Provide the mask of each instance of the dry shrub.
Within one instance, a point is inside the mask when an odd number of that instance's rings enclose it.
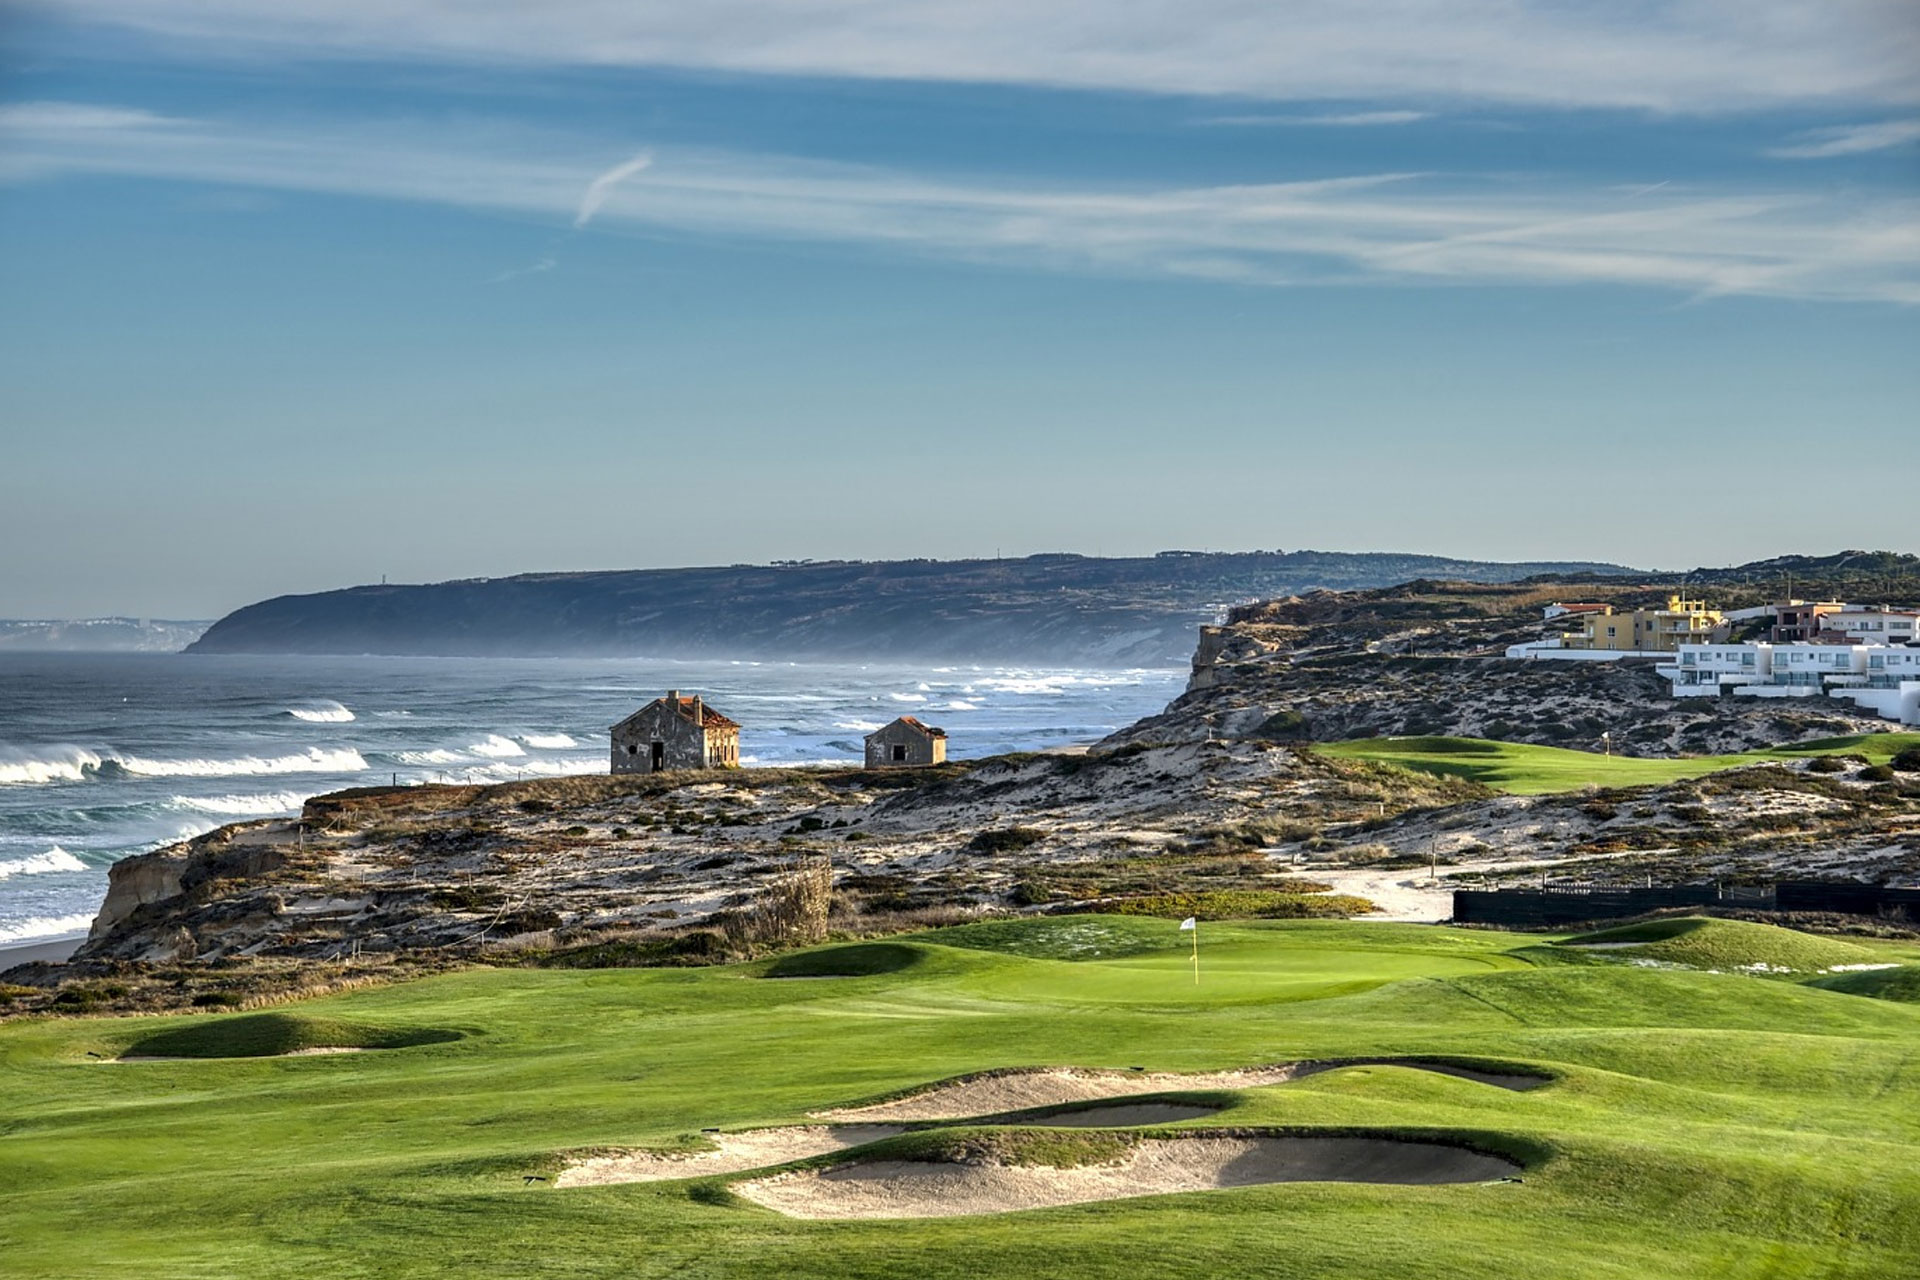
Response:
[[[780,872],[757,890],[748,906],[728,916],[725,925],[728,941],[751,954],[758,945],[805,946],[826,940],[832,893],[831,861],[823,857],[802,857],[790,869]]]

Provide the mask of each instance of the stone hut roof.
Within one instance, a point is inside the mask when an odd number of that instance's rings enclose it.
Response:
[[[927,725],[912,716],[903,715],[897,718],[897,722],[921,732],[932,738],[943,738],[947,736],[944,729]]]
[[[676,695],[668,697],[656,698],[612,727],[617,729],[654,707],[663,704],[685,719],[693,721],[695,704],[699,704],[702,712],[700,727],[704,730],[738,730],[740,725],[697,697],[681,697]]]
[[[707,729],[739,729],[739,724],[710,706],[702,703],[703,718],[700,726]],[[688,719],[692,719],[695,699],[691,697],[677,699],[678,705],[675,709]]]

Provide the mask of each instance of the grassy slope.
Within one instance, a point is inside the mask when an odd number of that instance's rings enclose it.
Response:
[[[768,981],[764,964],[712,970],[473,971],[309,1002],[300,1013],[367,1026],[459,1028],[465,1039],[375,1054],[278,1060],[97,1064],[86,1052],[109,1054],[184,1018],[45,1021],[0,1026],[0,1271],[10,1276],[136,1275],[933,1276],[1253,1275],[1638,1280],[1663,1276],[1888,1276],[1920,1270],[1920,1008],[1771,980],[1602,965],[1530,968],[1506,954],[1503,935],[1384,924],[1297,922],[1207,926],[1197,989],[1183,949],[1144,947],[1146,922],[1115,922],[1110,947],[1082,935],[1031,946],[1037,956],[920,943],[918,963],[865,977]],[[1559,1152],[1518,1186],[1415,1188],[1301,1184],[999,1216],[904,1223],[802,1223],[679,1183],[558,1190],[520,1180],[569,1146],[670,1143],[703,1126],[750,1126],[976,1069],[1048,1062],[1199,1070],[1300,1057],[1396,1053],[1505,1057],[1550,1065],[1562,1079],[1526,1095],[1393,1067],[1355,1067],[1251,1094],[1223,1122],[1410,1127],[1513,1135]]]
[[[1588,786],[1619,787],[1667,783],[1735,767],[1829,754],[1859,755],[1876,764],[1888,762],[1900,749],[1920,745],[1920,734],[1890,732],[1811,741],[1768,750],[1725,755],[1676,758],[1642,758],[1467,738],[1431,737],[1363,739],[1320,745],[1314,749],[1336,758],[1374,760],[1441,775],[1459,776],[1515,794],[1537,794],[1570,790]]]
[[[1729,972],[1748,966],[1765,966],[1780,973],[1815,974],[1836,966],[1875,963],[1879,958],[1873,950],[1847,942],[1760,923],[1697,917],[1680,917],[1643,922],[1579,935],[1562,945],[1619,947],[1645,959]]]

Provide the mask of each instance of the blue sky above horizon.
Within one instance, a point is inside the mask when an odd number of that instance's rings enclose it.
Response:
[[[1908,512],[1920,483],[1920,12],[1889,0],[1579,4],[1475,0],[1131,5],[731,0],[700,7],[437,0],[61,0],[17,6],[0,23],[0,530],[0,616],[212,615],[262,596],[362,582],[798,557],[1150,552],[1163,547],[1389,549],[1501,559],[1585,558],[1673,568],[1851,546],[1915,550]]]

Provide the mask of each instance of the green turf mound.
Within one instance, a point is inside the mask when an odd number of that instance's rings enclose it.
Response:
[[[198,1018],[189,1024],[148,1035],[128,1046],[122,1058],[254,1058],[322,1051],[392,1049],[447,1042],[462,1038],[460,1032],[433,1028],[388,1027],[280,1013]]]
[[[1897,967],[1830,974],[1813,980],[1808,985],[1847,994],[1906,1003],[1920,1003],[1920,965],[1901,965]]]
[[[1034,958],[1066,960],[1102,960],[1184,948],[1186,938],[1161,920],[1097,915],[985,921],[935,930],[915,935],[918,940],[941,945]]]
[[[926,954],[914,947],[892,943],[867,943],[800,952],[778,958],[763,971],[762,978],[795,978],[865,977],[900,972],[923,962]]]
[[[1873,962],[1873,953],[1849,943],[1764,924],[1699,917],[1679,917],[1628,925],[1577,936],[1557,944],[1564,947],[1616,950],[1625,957],[1706,970],[1782,975],[1820,973],[1838,966]]]

